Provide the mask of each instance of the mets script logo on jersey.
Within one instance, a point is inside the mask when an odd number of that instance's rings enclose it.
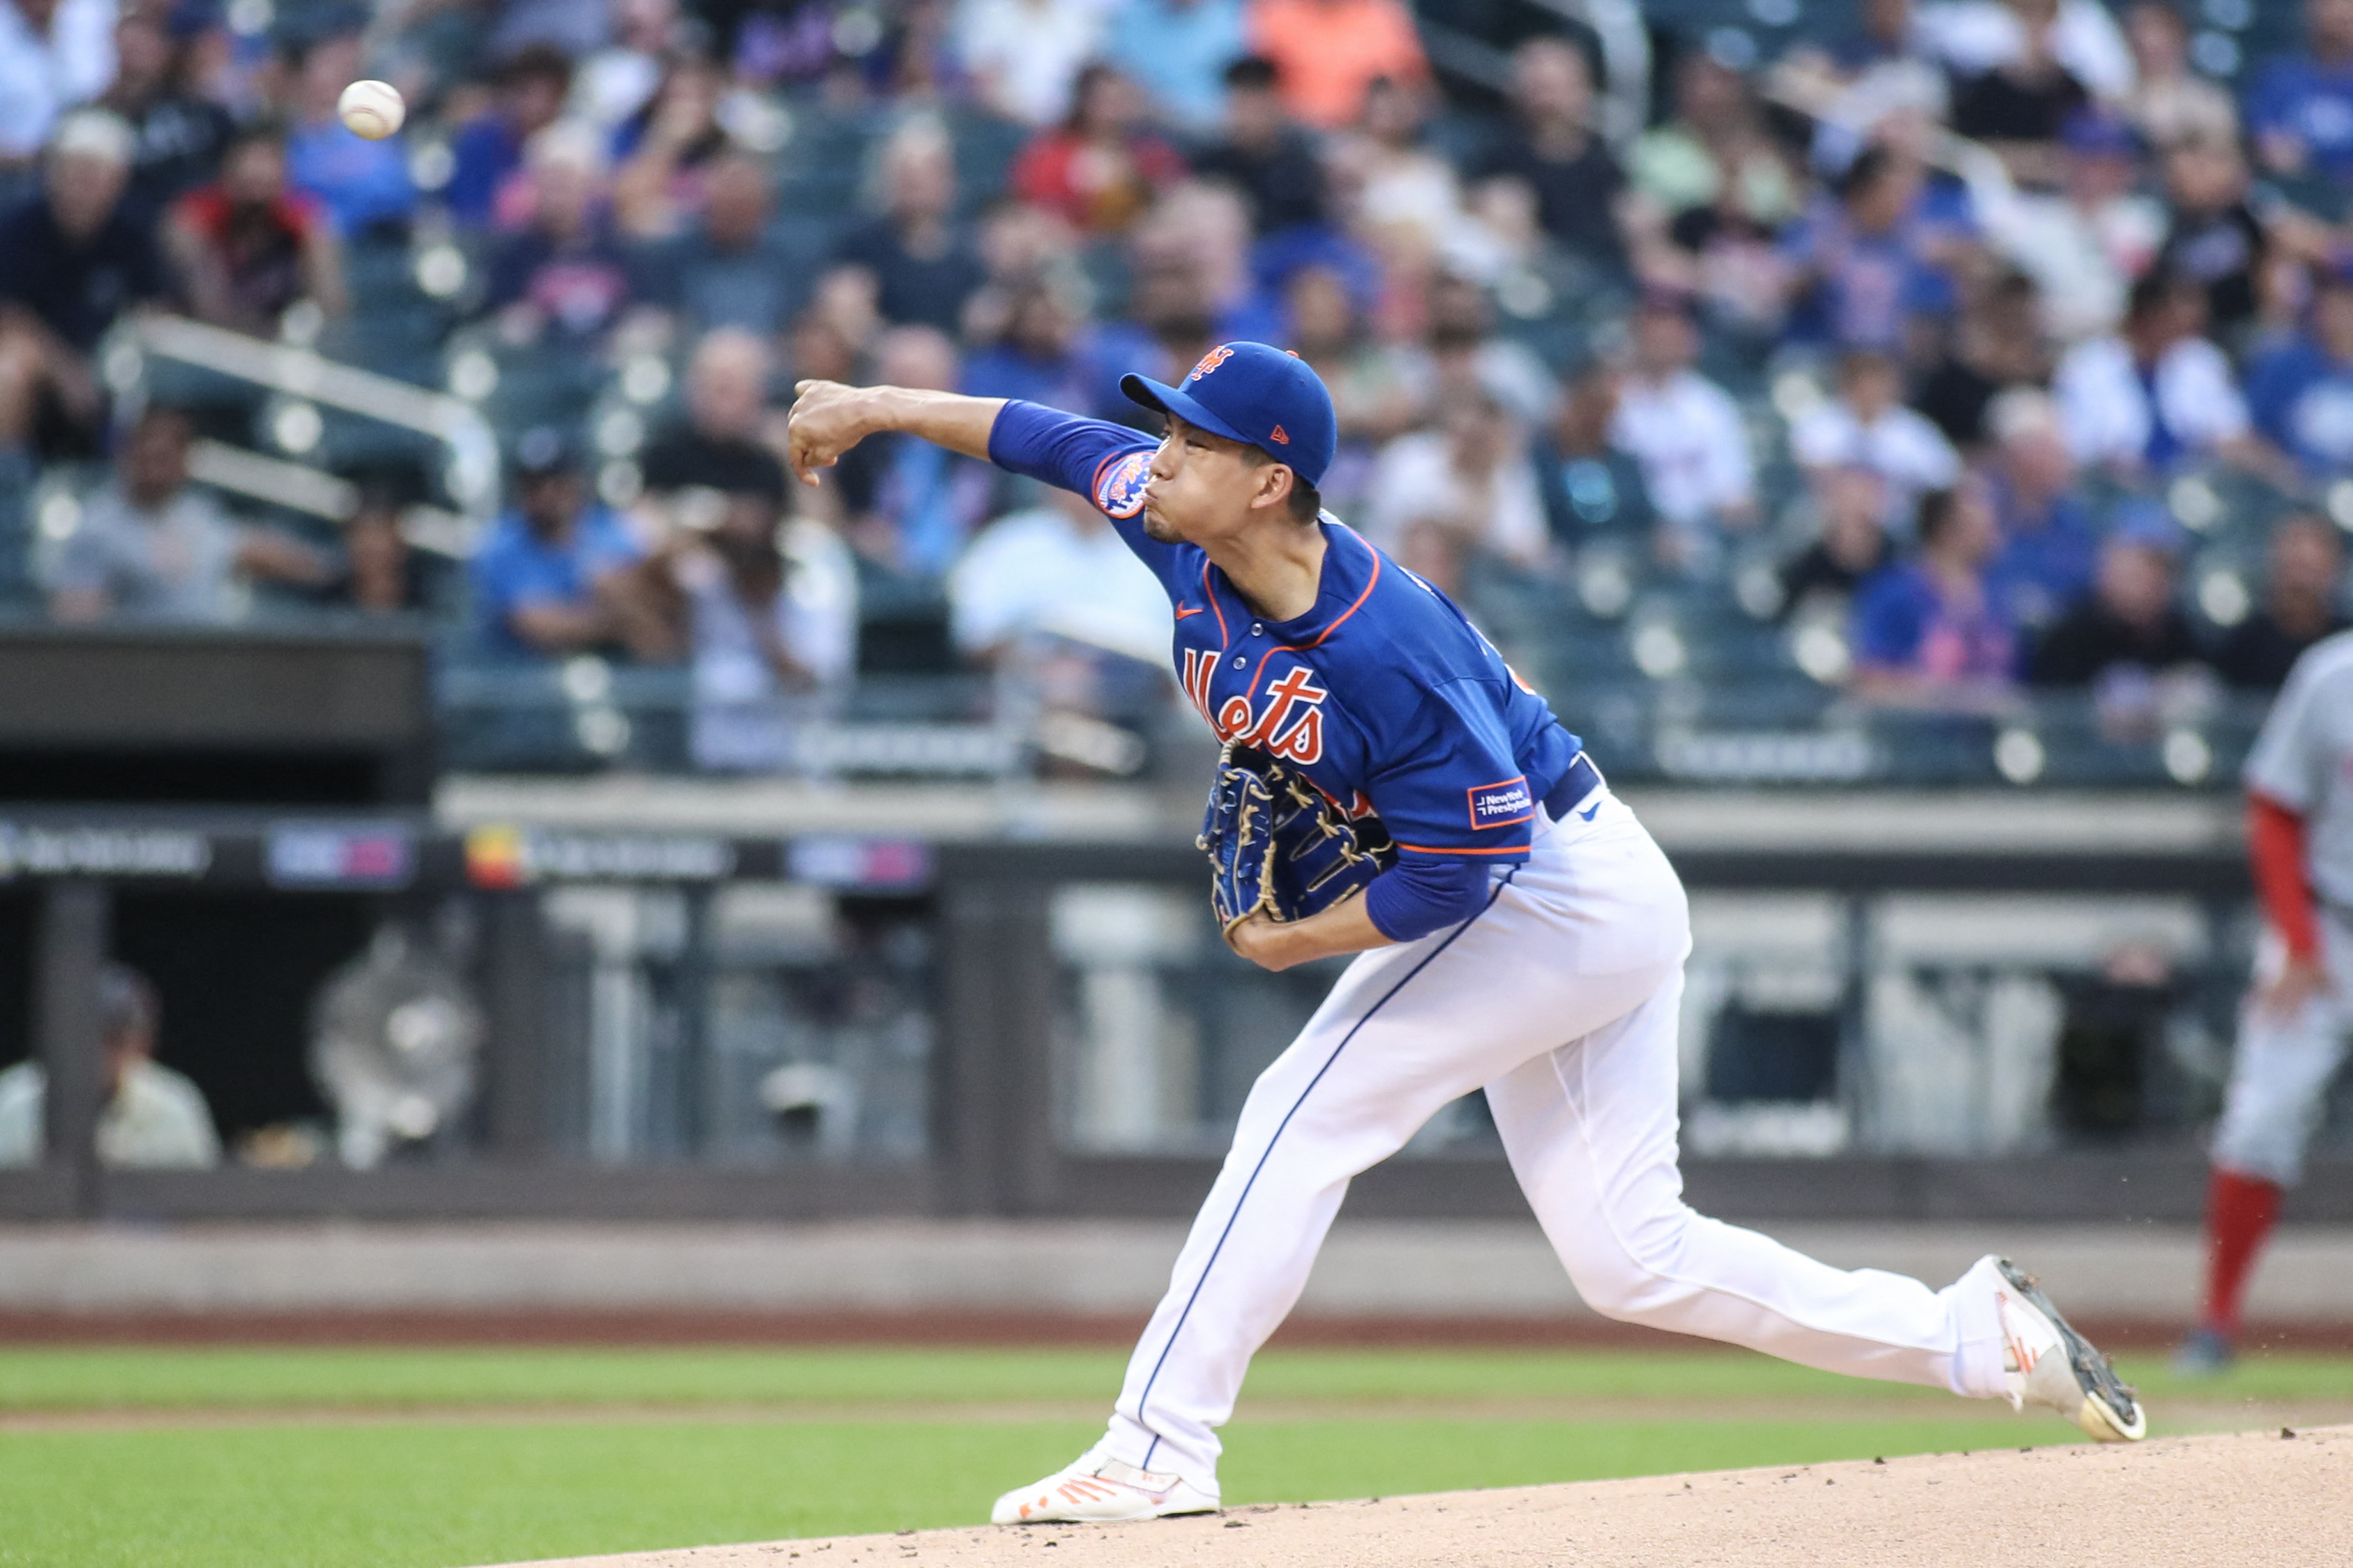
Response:
[[[1192,370],[1187,379],[1197,381],[1214,371],[1232,356],[1232,348],[1226,346],[1220,346],[1212,350],[1202,358]]]
[[[1222,740],[1253,746],[1271,755],[1305,765],[1321,761],[1324,748],[1321,707],[1330,694],[1305,667],[1293,667],[1267,691],[1262,705],[1254,709],[1247,696],[1229,697],[1214,714],[1211,710],[1211,683],[1220,653],[1217,650],[1186,649],[1182,683],[1187,696]]]
[[[1111,517],[1121,519],[1134,517],[1145,508],[1152,452],[1140,450],[1115,460],[1102,470],[1095,485],[1094,501],[1099,509]]]
[[[1535,802],[1524,776],[1467,789],[1471,827],[1474,830],[1514,825],[1532,820]]]

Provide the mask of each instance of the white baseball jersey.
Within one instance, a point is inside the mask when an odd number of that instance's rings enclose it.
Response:
[[[2353,631],[2330,637],[2306,651],[2295,665],[2247,762],[2243,775],[2247,787],[2301,815],[2306,820],[2308,876],[2316,893],[2330,904],[2353,910]]]
[[[2212,1148],[2213,1161],[2223,1169],[2290,1186],[2301,1179],[2307,1147],[2325,1113],[2328,1088],[2341,1067],[2353,1029],[2353,631],[2327,638],[2302,656],[2268,718],[2243,773],[2247,787],[2305,818],[2307,878],[2324,905],[2316,925],[2331,986],[2288,1015],[2260,1005],[2254,996],[2242,1010],[2232,1074]],[[2288,958],[2283,939],[2274,931],[2259,944],[2254,975],[2257,996],[2276,977]]]

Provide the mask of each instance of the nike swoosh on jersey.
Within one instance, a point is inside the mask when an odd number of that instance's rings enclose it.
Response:
[[[1189,616],[1207,613],[1207,606],[1198,606],[1194,607],[1180,607],[1176,610],[1174,618],[1180,621]]]

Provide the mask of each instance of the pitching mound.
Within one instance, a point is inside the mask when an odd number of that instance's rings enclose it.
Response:
[[[2314,1430],[2156,1439],[2137,1447],[2017,1449],[1319,1504],[1241,1507],[1222,1515],[1129,1525],[965,1529],[693,1549],[574,1561],[604,1568],[767,1568],[798,1559],[808,1568],[912,1562],[931,1568],[996,1568],[1015,1563],[1064,1568],[1257,1568],[1447,1564],[1526,1568],[1698,1568],[1708,1563],[1771,1568],[2031,1562],[2040,1567],[2206,1568],[2353,1562],[2353,1426]]]

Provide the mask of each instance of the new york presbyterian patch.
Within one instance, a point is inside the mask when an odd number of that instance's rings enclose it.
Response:
[[[1532,795],[1524,776],[1467,789],[1471,828],[1475,830],[1515,825],[1532,820],[1535,813]]]
[[[1094,489],[1094,502],[1106,515],[1120,519],[1134,517],[1144,509],[1153,452],[1138,450],[1111,463],[1100,472]]]

